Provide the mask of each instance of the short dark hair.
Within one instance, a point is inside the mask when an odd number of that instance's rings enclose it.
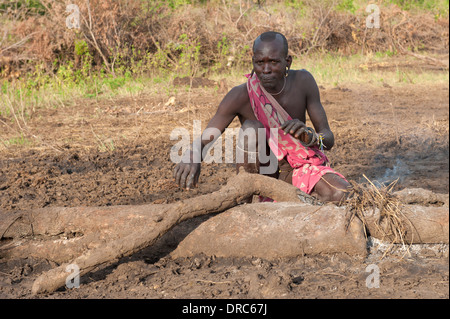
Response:
[[[261,41],[266,42],[270,42],[276,39],[276,36],[279,35],[282,37],[283,43],[283,48],[287,57],[288,53],[288,43],[286,37],[281,33],[273,31],[267,31],[269,32],[265,32],[258,36],[258,38],[254,41],[252,50],[254,52],[256,40],[259,38]]]

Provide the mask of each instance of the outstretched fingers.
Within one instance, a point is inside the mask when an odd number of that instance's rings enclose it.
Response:
[[[191,172],[190,172],[187,178],[187,180],[186,189],[189,190],[189,189],[197,186],[198,177],[195,171]]]
[[[180,175],[180,184],[179,184],[181,188],[186,188],[186,180],[190,170],[188,166],[185,166]]]
[[[180,186],[180,182],[181,178],[182,169],[180,164],[179,164],[177,165],[176,166],[174,170],[173,175],[173,176],[175,180],[176,184]]]
[[[185,187],[188,191],[191,187],[192,188],[197,186],[198,178],[197,170],[190,165],[183,164],[179,164],[175,167],[174,172],[174,176],[176,184],[180,187],[184,189]]]

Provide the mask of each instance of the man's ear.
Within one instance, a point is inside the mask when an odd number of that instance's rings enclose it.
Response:
[[[287,67],[290,68],[293,60],[291,55],[289,55],[286,57]]]
[[[254,64],[254,56],[252,56],[252,67],[251,76],[253,76],[255,67],[254,66],[255,62]]]

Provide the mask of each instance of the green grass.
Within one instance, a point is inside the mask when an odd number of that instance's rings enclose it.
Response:
[[[38,120],[43,116],[39,111],[43,109],[56,108],[76,108],[84,104],[86,100],[104,101],[103,105],[113,104],[114,99],[128,97],[137,97],[141,94],[147,97],[153,96],[165,100],[180,93],[185,92],[186,88],[175,87],[172,83],[173,79],[180,74],[163,72],[156,72],[152,74],[128,75],[113,77],[102,75],[97,75],[89,77],[69,80],[58,75],[41,75],[13,82],[0,82],[0,148],[21,147],[33,147],[35,140],[28,136],[33,136],[28,124],[32,116]],[[345,56],[337,54],[312,54],[294,60],[292,69],[305,69],[312,73],[318,85],[329,87],[344,87],[353,85],[382,86],[387,84],[392,87],[412,86],[417,84],[426,85],[449,85],[449,72],[416,68],[404,68],[399,65],[407,63],[411,65],[417,64],[417,58],[393,56],[391,52],[384,52],[371,55],[361,55]],[[249,62],[246,68],[231,68],[225,72],[212,72],[206,76],[211,79],[217,81],[225,79],[230,90],[233,86],[245,83],[244,74],[249,73],[252,67]],[[116,142],[104,136],[99,136],[94,134],[99,152],[113,152],[116,148]],[[220,99],[226,93],[217,93],[217,87],[202,89],[201,94],[208,94]],[[367,66],[375,64],[390,65],[390,69],[372,69]],[[189,94],[198,94],[194,90]]]
[[[184,33],[176,41],[159,47],[156,53],[142,52],[134,48],[124,49],[115,58],[114,70],[94,70],[92,53],[84,40],[75,40],[75,53],[79,61],[77,67],[74,61],[56,59],[53,64],[52,71],[38,62],[34,65],[35,69],[18,80],[8,81],[0,79],[0,145],[6,146],[17,145],[30,145],[30,141],[22,133],[27,131],[27,122],[41,109],[77,107],[86,100],[107,101],[117,98],[138,96],[143,93],[147,96],[157,96],[166,99],[183,92],[194,94],[189,87],[176,87],[171,84],[175,77],[189,75],[199,76],[203,74],[216,82],[225,79],[230,88],[245,82],[244,74],[251,72],[251,65],[248,53],[250,48],[249,44],[237,47],[230,36],[224,33],[218,42],[207,68],[204,60],[209,56],[202,54],[199,39]],[[391,86],[416,85],[449,85],[449,72],[437,71],[417,65],[423,65],[422,61],[410,56],[399,56],[396,52],[387,51],[346,56],[335,53],[312,53],[294,59],[292,69],[307,69],[315,78],[318,84],[329,87],[343,86],[355,84],[382,86],[387,84]],[[379,0],[380,10],[388,10],[392,4],[412,13],[431,12],[435,18],[448,17],[449,0]],[[307,0],[279,0],[263,2],[265,10],[272,12],[282,12],[291,18],[295,17],[295,24],[304,25],[303,32],[307,33],[311,14],[313,8]],[[335,10],[349,13],[361,16],[369,2],[362,0],[319,0],[324,3],[335,3]],[[168,2],[154,1],[155,5],[169,5],[173,10],[174,14],[184,6],[216,5],[221,8],[225,7],[223,0],[172,0]],[[37,0],[16,0],[0,5],[0,11],[19,6],[28,8],[27,14],[45,14]],[[110,151],[115,149],[114,141],[100,139],[98,145],[101,150]],[[235,58],[233,67],[227,67],[229,55]],[[218,86],[207,93],[218,97]],[[374,64],[388,64],[388,68],[372,68]],[[405,63],[415,67],[404,67]],[[306,37],[305,33],[298,36]]]
[[[440,84],[448,84],[449,80],[449,72],[437,72],[421,67],[417,66],[419,61],[413,57],[392,57],[392,52],[386,52],[369,55],[359,55],[345,56],[337,54],[318,54],[294,60],[293,69],[306,69],[313,75],[319,84],[336,86],[350,84],[361,84],[382,85],[386,83],[392,86],[415,84],[425,84],[429,85]],[[384,69],[378,68],[369,68],[375,64],[380,64],[389,67]],[[415,67],[404,67],[406,64]]]
[[[138,74],[134,75],[129,73],[115,77],[103,74],[92,75],[88,77],[69,77],[67,73],[48,75],[37,73],[19,81],[13,82],[0,82],[0,118],[11,126],[24,127],[32,114],[43,108],[53,108],[76,107],[81,99],[109,100],[119,97],[136,96],[142,93],[150,95],[164,95],[168,98],[181,90],[172,85],[172,81],[178,74],[170,74],[166,72],[156,72],[152,74]],[[294,59],[292,69],[306,69],[314,76],[318,85],[333,86],[342,86],[354,84],[361,84],[381,86],[385,83],[394,86],[421,84],[429,85],[444,84],[448,85],[450,73],[442,71],[438,72],[417,67],[411,68],[402,67],[406,62],[410,65],[417,65],[418,60],[412,57],[404,57],[392,56],[392,52],[382,52],[377,54],[345,56],[337,54],[314,54]],[[223,71],[210,73],[208,77],[213,80],[226,79],[230,87],[243,83],[245,79],[244,74],[250,72],[251,66],[249,62],[246,69],[232,68],[223,73]],[[368,68],[374,64],[390,65],[388,69]],[[25,143],[22,137],[8,142],[9,145]]]
[[[15,146],[13,145],[20,146],[28,146],[32,145],[32,141],[31,141],[22,134],[19,135],[5,140],[0,141],[7,147],[10,146]]]

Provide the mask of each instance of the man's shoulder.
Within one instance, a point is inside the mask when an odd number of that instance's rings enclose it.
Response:
[[[246,83],[243,83],[232,88],[224,97],[219,105],[219,112],[225,113],[229,113],[238,114],[250,104],[250,100],[249,99],[247,90]]]
[[[300,69],[302,70],[296,70],[293,72],[294,84],[299,90],[299,92],[314,92],[317,85],[316,81],[311,73],[305,69]]]
[[[248,94],[246,82],[241,84],[236,86],[231,89],[227,94],[227,96],[234,99],[239,99],[237,100],[243,101],[248,99]]]
[[[238,93],[246,93],[247,91],[247,83],[245,83],[247,82],[243,83],[232,88],[232,90],[235,90],[237,94]]]
[[[312,75],[308,70],[304,69],[300,69],[298,70],[291,70],[292,74],[295,78],[296,80],[301,81],[309,81],[314,79]]]

